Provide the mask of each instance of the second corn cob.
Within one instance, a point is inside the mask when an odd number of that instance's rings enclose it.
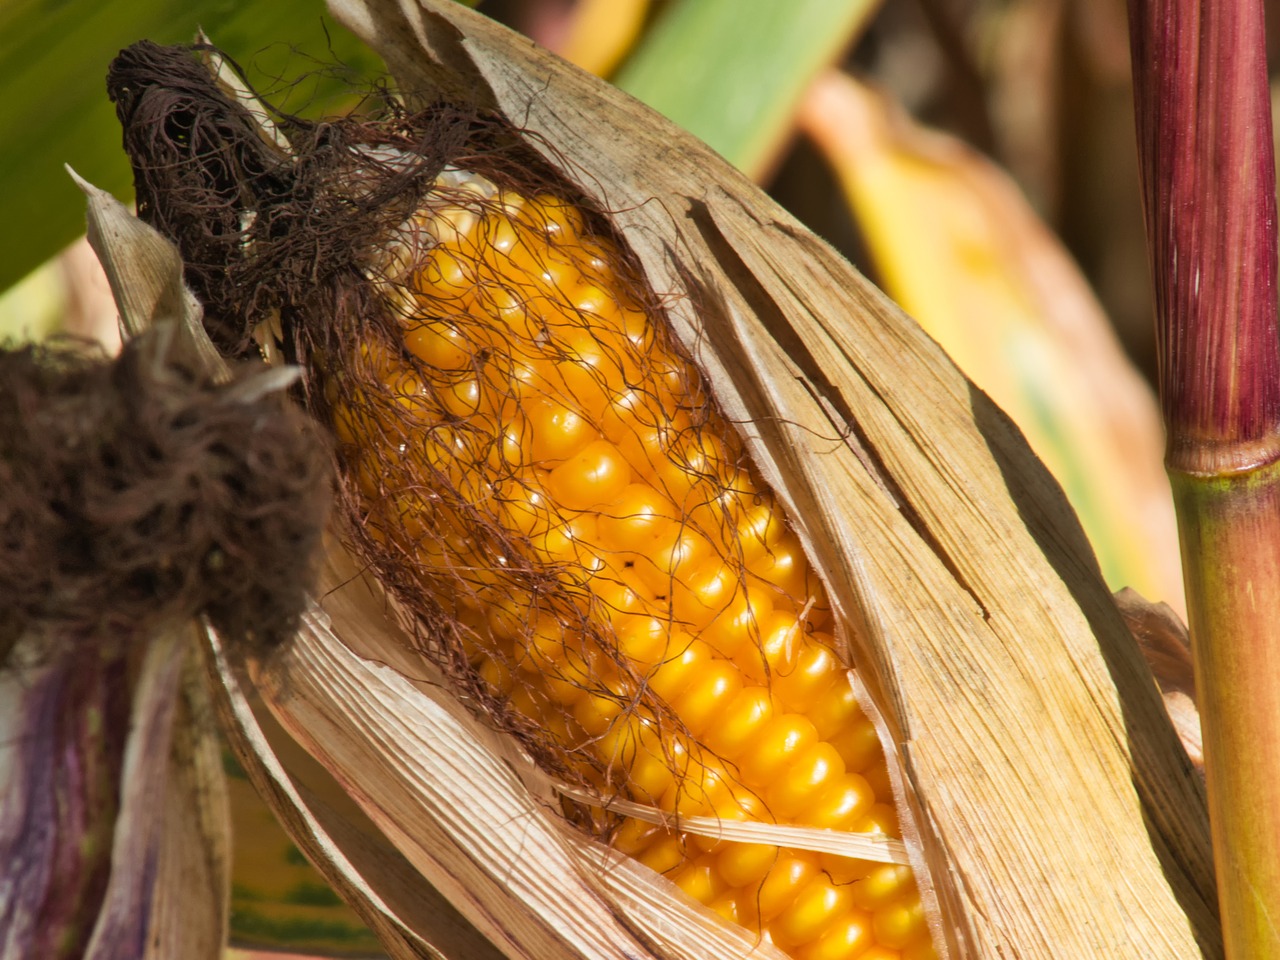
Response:
[[[476,175],[448,170],[428,205],[402,230],[392,262],[373,266],[401,318],[399,336],[365,341],[350,362],[365,385],[328,388],[334,424],[357,485],[369,541],[401,558],[410,578],[457,625],[459,642],[482,681],[478,692],[549,735],[566,757],[566,770],[607,796],[621,794],[669,814],[667,827],[631,820],[611,824],[615,844],[727,918],[759,932],[797,959],[921,960],[934,954],[910,870],[763,844],[731,843],[680,832],[679,817],[706,816],[896,834],[892,793],[874,729],[857,705],[836,653],[824,594],[781,510],[754,476],[739,442],[705,395],[697,369],[681,357],[625,269],[612,242],[589,229],[578,210],[549,194],[522,195]]]

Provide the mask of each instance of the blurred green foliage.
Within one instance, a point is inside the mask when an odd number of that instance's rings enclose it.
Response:
[[[0,5],[0,207],[8,221],[0,237],[0,291],[8,287],[84,231],[84,199],[62,168],[68,163],[90,181],[126,200],[131,196],[131,177],[113,108],[104,91],[108,63],[120,49],[142,38],[164,43],[190,43],[198,26],[247,70],[252,84],[283,99],[288,109],[332,111],[346,84],[338,82],[336,66],[343,63],[357,77],[380,73],[379,61],[327,15],[322,0],[274,0],[268,3],[245,0],[132,0],[126,3],[104,3],[99,0],[8,0]],[[312,78],[299,84],[283,79],[301,75]]]
[[[612,79],[614,83],[704,140],[735,166],[756,177],[775,160],[784,141],[791,133],[796,102],[818,71],[838,58],[879,4],[874,0],[684,0],[670,5]]]

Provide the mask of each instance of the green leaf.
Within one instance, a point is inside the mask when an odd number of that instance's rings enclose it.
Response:
[[[656,23],[647,41],[630,57],[614,79],[617,84],[702,139],[737,167],[754,176],[767,167],[790,130],[795,104],[812,78],[847,47],[878,6],[875,0],[795,0],[783,4],[773,0],[680,0]]]
[[[108,64],[120,49],[144,37],[165,43],[190,42],[200,26],[250,73],[251,82],[278,94],[286,90],[279,78],[311,72],[316,78],[287,91],[287,106],[300,111],[309,102],[325,112],[333,112],[339,85],[333,77],[319,74],[340,61],[366,77],[381,70],[374,56],[326,17],[323,0],[281,0],[256,4],[246,0],[132,0],[126,4],[83,0],[10,0],[0,5],[0,208],[6,212],[5,230],[0,231],[0,290],[7,288],[84,231],[84,199],[62,168],[67,162],[88,179],[124,199],[131,195],[131,177],[113,107],[104,90]]]

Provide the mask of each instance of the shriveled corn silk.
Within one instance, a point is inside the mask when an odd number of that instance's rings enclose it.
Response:
[[[411,117],[391,108],[385,121],[283,122],[292,154],[266,142],[245,109],[217,89],[191,54],[140,43],[115,61],[110,80],[138,181],[139,213],[176,239],[214,341],[232,356],[276,349],[307,368],[307,405],[337,435],[350,540],[399,601],[415,644],[495,726],[516,735],[547,772],[573,789],[565,814],[667,876],[696,898],[799,958],[933,955],[911,872],[902,867],[684,833],[680,818],[709,816],[893,835],[897,830],[892,793],[875,730],[859,709],[832,639],[830,605],[784,515],[663,320],[663,295],[644,288],[605,212],[592,207],[500,121],[445,105]],[[617,797],[659,810],[660,825],[606,811]]]

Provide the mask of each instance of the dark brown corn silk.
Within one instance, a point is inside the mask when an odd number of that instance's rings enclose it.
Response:
[[[676,578],[682,549],[712,539],[730,544],[723,565],[738,583],[749,581],[746,513],[775,533],[782,519],[702,385],[701,376],[672,341],[657,301],[629,268],[625,244],[587,203],[500,121],[446,104],[410,116],[389,104],[382,119],[308,123],[287,115],[276,119],[292,146],[287,154],[262,136],[245,108],[218,88],[196,51],[143,44],[122,52],[108,75],[138,184],[139,215],[174,238],[221,349],[240,354],[253,351],[255,332],[278,324],[285,355],[307,368],[307,405],[338,434],[351,539],[411,613],[418,644],[496,724],[519,735],[540,762],[562,776],[614,794],[627,778],[609,758],[637,744],[601,749],[600,739],[633,715],[663,730],[650,744],[699,791],[699,773],[724,770],[670,708],[647,663],[631,655],[636,623],[654,623],[687,646],[702,633],[688,625],[677,589],[653,588],[648,611],[633,608],[631,586]],[[585,429],[635,448],[636,469],[666,471],[681,490],[659,518],[677,532],[665,556],[587,554],[586,506],[545,497],[540,482],[559,461],[546,449],[531,471],[534,423],[523,404],[540,402],[566,395]],[[734,587],[723,598],[719,628],[730,620],[759,647],[768,642],[751,619],[752,604],[789,609],[803,632],[830,628],[821,585],[802,571],[792,594]],[[610,284],[616,302],[574,300],[558,279],[572,266],[578,287]],[[606,723],[569,712],[584,692]],[[646,437],[662,447],[663,464],[652,464]],[[791,540],[786,561],[798,570],[803,556]],[[520,245],[522,230],[542,237],[537,248]],[[758,682],[767,683],[772,664],[761,654]],[[512,256],[532,279],[509,278]]]
[[[284,355],[308,369],[304,390],[310,410],[333,427],[337,410],[360,419],[363,435],[340,447],[351,538],[409,610],[422,650],[447,672],[492,720],[519,736],[546,767],[580,781],[582,765],[602,767],[591,750],[567,759],[565,745],[510,708],[471,663],[477,644],[473,613],[481,596],[533,594],[540,606],[601,650],[615,647],[588,615],[590,603],[557,570],[531,557],[517,534],[446,464],[429,477],[431,508],[418,519],[416,537],[465,542],[489,553],[488,560],[439,550],[436,567],[422,564],[417,542],[407,542],[396,493],[422,484],[397,451],[447,433],[474,457],[494,443],[490,425],[448,409],[440,397],[420,396],[421,412],[400,401],[406,376],[428,384],[437,372],[404,347],[404,314],[414,309],[413,271],[428,239],[409,225],[417,210],[451,202],[501,205],[449,180],[446,168],[479,172],[492,183],[528,194],[545,191],[583,206],[580,194],[562,181],[501,122],[446,103],[410,116],[389,102],[378,120],[350,118],[311,123],[286,115],[273,118],[291,145],[287,153],[263,137],[249,112],[215,83],[199,49],[163,47],[143,41],[122,52],[109,69],[108,90],[117,107],[135,176],[139,216],[173,239],[183,256],[187,281],[205,305],[206,326],[221,351],[235,357],[256,353],[255,330],[277,324]],[[473,562],[488,567],[497,556],[504,558],[503,584],[480,583],[461,568]],[[607,234],[605,219],[593,215],[588,230]],[[639,695],[660,713],[656,697]],[[630,273],[620,261],[614,265],[625,279]]]
[[[168,359],[172,330],[155,330],[130,341],[115,360],[91,344],[64,341],[0,351],[0,655],[26,631],[38,631],[56,640],[128,643],[162,626],[204,613],[227,638],[264,650],[293,634],[314,578],[331,483],[327,445],[296,407],[264,384],[261,365],[241,365],[227,384]]]

